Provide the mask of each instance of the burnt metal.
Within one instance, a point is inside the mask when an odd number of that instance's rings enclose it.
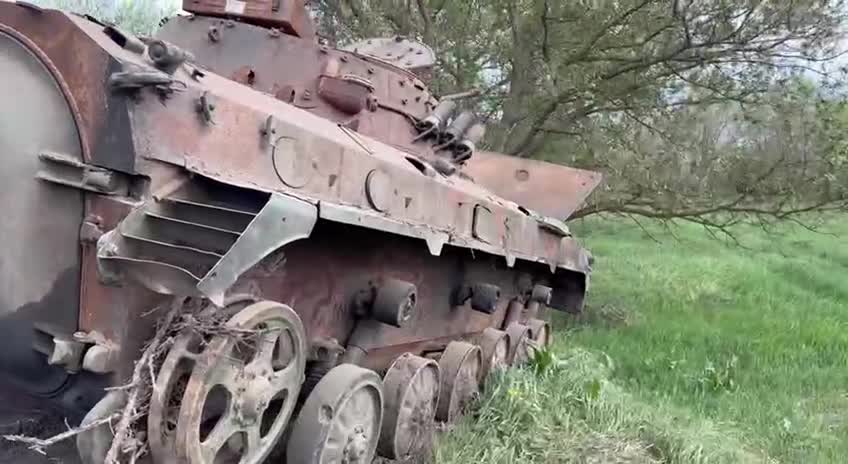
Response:
[[[466,342],[454,341],[448,344],[440,358],[439,363],[441,374],[441,383],[440,394],[436,414],[438,420],[452,424],[459,416],[463,414],[480,393],[478,384],[482,365],[482,354],[479,347]]]
[[[82,162],[75,156],[47,151],[43,151],[38,155],[43,164],[44,169],[37,173],[36,178],[45,181],[65,186],[98,193],[112,195],[129,195],[130,179],[124,174],[107,169],[89,165]]]
[[[580,207],[601,178],[598,174],[478,150],[484,130],[469,113],[457,115],[456,100],[437,98],[427,86],[435,56],[414,40],[391,38],[342,51],[316,42],[302,1],[290,0],[192,0],[184,6],[195,15],[170,18],[153,37],[153,58],[141,54],[133,37],[89,18],[46,9],[37,14],[17,4],[0,1],[0,102],[20,110],[0,114],[0,154],[5,164],[0,177],[14,193],[0,203],[10,220],[0,223],[0,232],[21,245],[0,251],[1,268],[21,270],[5,276],[0,336],[9,341],[0,356],[0,370],[32,391],[65,400],[83,389],[88,407],[103,394],[102,386],[123,384],[159,319],[172,297],[192,297],[213,309],[226,304],[227,295],[245,292],[265,300],[290,303],[303,326],[303,339],[316,341],[298,371],[299,380],[309,375],[310,399],[340,361],[383,373],[402,354],[440,353],[457,340],[478,340],[489,329],[526,324],[547,301],[556,309],[578,313],[583,307],[593,260],[562,221]],[[197,381],[190,397],[170,398],[188,405],[182,432],[157,448],[164,454],[194,453],[189,462],[202,460],[198,437],[188,435],[209,383]],[[186,348],[163,376],[220,374],[225,377],[239,370],[215,357],[233,353]],[[244,379],[225,378],[224,386],[235,390],[232,431],[245,432],[256,414],[260,387]],[[90,335],[79,357],[74,332]],[[456,304],[456,289],[469,286],[462,306]],[[366,290],[358,308],[350,299],[359,290]],[[533,288],[550,287],[549,295],[538,295]],[[190,54],[194,61],[174,66]],[[326,341],[327,356],[317,354]]]
[[[292,414],[303,378],[307,352],[304,328],[296,312],[284,305],[268,301],[263,301],[249,306],[235,314],[225,325],[234,331],[257,331],[246,340],[240,340],[233,334],[217,336],[208,342],[186,383],[176,427],[176,454],[190,464],[208,464],[227,455],[229,438],[237,434],[243,437],[239,463],[260,464],[269,454],[284,431]],[[208,428],[210,417],[216,417],[212,429]],[[229,401],[218,402],[225,393]],[[230,359],[227,363],[216,362],[221,359]]]
[[[590,194],[600,183],[602,178],[600,174],[525,158],[508,156],[491,152],[478,150],[474,156],[474,161],[466,165],[462,170],[483,187],[504,198],[544,215],[565,220],[581,207]]]
[[[481,350],[482,362],[479,377],[480,384],[483,385],[490,374],[504,369],[508,366],[509,348],[510,342],[509,335],[505,332],[491,327],[484,330],[480,336],[478,342]]]
[[[60,337],[54,337],[52,345],[52,349],[50,353],[47,361],[49,365],[60,366],[71,373],[75,373],[79,371],[81,367],[83,359],[83,353],[86,347],[84,343],[77,341],[72,338]]]
[[[329,339],[321,338],[312,341],[308,355],[305,376],[300,395],[303,398],[307,397],[322,378],[333,368],[338,365],[341,355],[345,352],[345,348],[338,343],[335,339]]]
[[[181,65],[185,62],[193,59],[192,55],[184,50],[170,43],[160,40],[152,40],[147,45],[148,55],[157,68],[169,74],[173,74],[177,69]]]
[[[407,327],[415,318],[416,314],[417,294],[417,290],[414,284],[404,281],[396,279],[389,279],[381,284],[377,289],[372,309],[372,317],[378,321],[400,328]]]
[[[495,285],[484,283],[477,283],[472,287],[471,304],[472,309],[488,314],[493,314],[496,310],[501,295],[501,291],[499,287]]]
[[[389,62],[401,68],[410,70],[426,80],[431,77],[431,73],[436,61],[436,55],[430,47],[422,43],[400,36],[388,38],[371,38],[355,42],[345,47],[345,50],[352,51],[357,54],[368,56],[382,61]]]
[[[103,234],[104,232],[101,227],[101,219],[96,216],[90,216],[85,219],[80,228],[80,242],[85,243],[96,243]]]
[[[469,111],[464,111],[452,121],[440,136],[440,142],[443,146],[447,147],[459,141],[466,132],[475,122],[475,115]]]
[[[378,453],[383,457],[402,460],[424,456],[432,445],[435,426],[435,416],[440,390],[440,368],[434,360],[406,353],[398,358],[387,371],[383,379],[385,402],[385,411],[378,446]]]
[[[135,70],[133,71],[124,71],[113,73],[109,79],[109,86],[114,89],[126,90],[124,89],[135,90],[147,87],[154,87],[164,91],[170,89],[175,82],[173,78],[162,72],[156,71]]]
[[[145,43],[138,38],[127,32],[112,25],[104,27],[103,32],[113,40],[116,44],[125,49],[133,52],[139,54],[143,53],[146,47]]]
[[[183,0],[183,7],[185,11],[200,15],[227,18],[235,18],[246,23],[272,28],[279,28],[289,34],[310,40],[314,39],[314,29],[308,12],[302,0]]]
[[[39,6],[35,4],[28,2],[20,0],[16,0],[15,4],[19,5],[36,13],[41,13],[45,10]]]
[[[317,219],[317,209],[311,204],[288,197],[272,194],[265,205],[247,226],[235,242],[232,247],[197,285],[198,289],[215,302],[223,302],[224,292],[234,284],[240,275],[257,264],[271,253],[289,243],[309,236]]]
[[[340,354],[344,352],[344,347],[340,345],[337,340],[330,338],[319,338],[311,341],[309,348],[309,352],[307,360],[311,362],[318,362],[330,364],[334,366],[337,362]]]
[[[147,419],[147,438],[151,453],[155,462],[167,463],[177,455],[176,442],[173,426],[179,418],[179,407],[182,392],[202,351],[200,344],[202,340],[194,333],[180,333],[175,339],[157,374],[154,392],[151,398]]]
[[[198,113],[201,117],[204,123],[210,124],[214,124],[213,116],[215,107],[212,96],[209,95],[208,92],[204,92],[199,98],[197,102],[196,109]]]
[[[546,347],[550,345],[552,341],[551,332],[549,323],[543,320],[535,319],[530,319],[527,324],[530,333],[530,337],[538,347]]]
[[[532,356],[530,343],[531,337],[530,328],[524,324],[516,323],[512,323],[506,328],[506,332],[509,337],[509,350],[507,359],[510,365],[515,366],[520,366],[526,364]]]
[[[444,125],[453,114],[457,105],[455,101],[451,100],[444,100],[437,105],[433,110],[433,111],[420,121],[417,123],[417,129],[425,135],[429,135],[442,129]]]
[[[531,295],[529,300],[536,302],[546,305],[550,304],[551,298],[553,293],[553,289],[551,287],[539,284],[533,286]]]
[[[167,463],[175,461],[178,455],[176,445],[176,425],[180,418],[180,411],[182,396],[198,361],[203,361],[204,344],[211,341],[209,336],[203,337],[197,332],[187,329],[177,334],[158,370],[147,416],[147,440],[155,463]],[[258,301],[253,297],[245,294],[233,294],[226,299],[224,308],[206,307],[199,310],[199,317],[204,319],[216,316],[223,320],[227,320]],[[187,305],[182,310],[191,311],[191,307]]]
[[[501,289],[496,285],[485,283],[477,283],[470,285],[465,285],[461,287],[455,292],[454,305],[461,306],[470,300],[470,305],[472,309],[488,314],[493,314],[496,310],[501,294]]]
[[[305,402],[293,425],[287,448],[287,462],[295,463],[314,464],[329,462],[372,463],[377,446],[383,419],[384,401],[383,385],[381,379],[374,371],[349,364],[342,364],[331,370],[316,386]]]
[[[117,365],[119,361],[118,356],[121,347],[110,345],[99,344],[90,347],[86,350],[82,360],[82,369],[91,372],[99,374],[105,374],[116,371],[118,367]]]
[[[456,145],[453,150],[454,162],[462,164],[469,160],[473,155],[476,149],[477,144],[481,143],[485,136],[486,130],[485,124],[477,123],[470,127],[461,140]]]

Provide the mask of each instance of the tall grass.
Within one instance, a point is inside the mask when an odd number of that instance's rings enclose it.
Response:
[[[437,452],[437,463],[448,464],[472,462],[501,463],[617,462],[718,463],[730,462],[843,463],[848,453],[848,217],[832,219],[819,233],[788,225],[770,234],[756,228],[739,228],[735,232],[743,247],[721,243],[708,237],[698,227],[682,226],[670,234],[658,228],[648,228],[650,236],[633,224],[615,221],[589,221],[575,228],[597,256],[588,310],[578,318],[558,318],[555,351],[561,359],[560,367],[541,377],[528,370],[507,375],[486,393],[476,418],[470,418],[444,438]]]
[[[436,462],[444,464],[475,463],[552,463],[556,462],[595,463],[725,463],[766,461],[764,456],[746,449],[733,428],[694,416],[683,408],[643,401],[618,386],[611,378],[614,367],[609,358],[580,348],[568,348],[568,341],[560,341],[554,347],[561,358],[544,375],[528,370],[510,372],[496,379],[486,393],[476,416],[468,418],[450,433],[445,434],[436,451]]]

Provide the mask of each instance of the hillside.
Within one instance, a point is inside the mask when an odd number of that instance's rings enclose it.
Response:
[[[697,226],[641,229],[630,222],[594,220],[575,225],[597,257],[587,313],[577,318],[555,317],[559,331],[553,351],[558,364],[541,375],[528,370],[505,377],[484,398],[476,421],[468,420],[443,440],[437,456],[438,463],[485,462],[489,463],[622,462],[843,462],[848,451],[848,311],[848,218],[831,218],[817,233],[790,225],[769,233],[753,227],[735,229],[739,245],[714,240]]]

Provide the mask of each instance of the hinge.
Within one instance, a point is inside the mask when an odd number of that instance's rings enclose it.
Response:
[[[108,195],[128,195],[130,182],[127,176],[118,172],[84,163],[76,157],[60,153],[44,151],[39,154],[43,167],[36,175],[37,179],[65,186]]]

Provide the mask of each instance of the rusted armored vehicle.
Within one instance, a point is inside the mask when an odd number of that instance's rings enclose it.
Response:
[[[427,46],[404,38],[370,39],[339,50],[318,41],[304,2],[292,0],[185,0],[185,14],[166,21],[154,37],[135,37],[96,19],[13,2],[0,2],[0,178],[3,182],[0,263],[2,305],[0,365],[4,376],[32,393],[54,399],[90,424],[122,407],[118,386],[127,384],[149,340],[179,313],[186,328],[161,341],[166,351],[153,368],[153,395],[142,419],[153,463],[369,463],[374,455],[401,459],[422,453],[432,421],[450,421],[460,414],[492,370],[525,361],[531,346],[549,343],[546,309],[580,312],[589,283],[591,258],[562,223],[600,182],[597,174],[477,150],[486,129],[471,113],[458,110],[456,99],[437,97],[427,88],[436,58]],[[109,445],[100,426],[78,436],[82,461],[101,464]],[[223,320],[212,333],[200,334],[186,320],[204,321]]]

